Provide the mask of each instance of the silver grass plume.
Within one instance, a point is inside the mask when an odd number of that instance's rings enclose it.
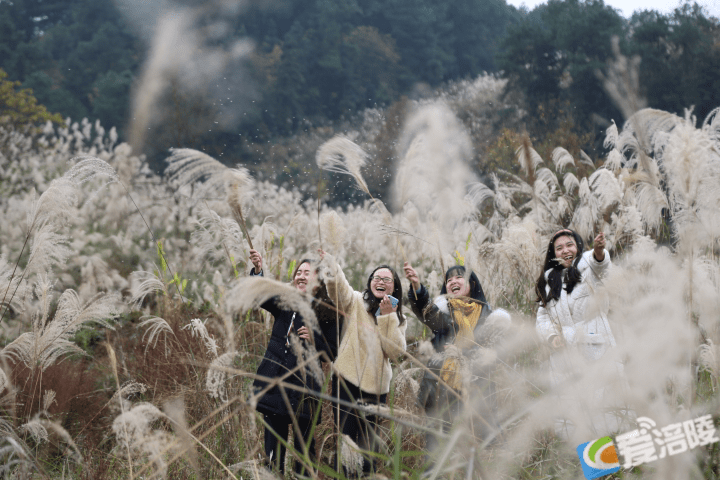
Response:
[[[206,379],[206,389],[209,393],[211,397],[219,400],[224,403],[228,402],[226,382],[229,376],[227,370],[232,367],[235,358],[240,353],[236,351],[231,351],[223,354],[213,360],[208,369]]]
[[[324,143],[318,150],[316,154],[316,163],[320,169],[352,176],[355,180],[359,189],[371,196],[369,189],[361,173],[361,169],[366,165],[367,159],[367,154],[363,149],[346,137],[337,134],[336,136]]]
[[[165,173],[168,178],[168,182],[177,186],[178,188],[185,185],[191,185],[203,181],[202,190],[202,194],[219,190],[225,187],[226,183],[226,175],[229,168],[209,155],[193,149],[181,148],[170,148],[171,155],[165,160],[168,164]]]
[[[30,421],[25,424],[20,428],[26,431],[34,437],[42,441],[48,441],[50,431],[54,433],[64,441],[69,446],[72,453],[70,457],[79,464],[83,464],[83,457],[77,445],[74,441],[69,433],[58,423],[40,417],[40,414],[36,414]]]
[[[106,161],[90,156],[83,156],[72,159],[77,161],[63,176],[52,181],[49,187],[37,200],[32,202],[31,208],[27,215],[27,233],[30,234],[36,227],[48,222],[59,224],[68,219],[79,200],[79,189],[81,185],[97,178],[106,177],[109,183],[117,179],[115,171]]]
[[[131,295],[130,304],[139,307],[142,303],[145,297],[158,291],[167,296],[170,295],[164,282],[159,279],[155,273],[146,271],[135,271],[130,275],[131,283]],[[156,272],[160,269],[156,267]]]
[[[320,228],[326,251],[334,255],[340,255],[344,246],[348,241],[348,231],[344,224],[342,219],[335,210],[331,210],[320,215]]]
[[[144,320],[138,325],[138,328],[147,328],[142,337],[142,341],[145,341],[145,337],[148,336],[145,351],[146,354],[150,347],[155,348],[161,336],[163,337],[165,349],[165,356],[167,357],[168,352],[167,343],[167,338],[168,334],[175,336],[173,329],[164,319],[154,316],[145,316],[140,319]]]
[[[8,263],[5,254],[0,255],[0,293],[16,291],[16,295],[11,297],[8,295],[5,299],[5,303],[0,305],[0,310],[9,307],[16,311],[21,311],[22,307],[22,303],[18,298],[24,298],[31,290],[27,283],[23,281],[17,276],[13,276],[14,267]]]
[[[535,150],[532,146],[529,138],[525,136],[521,145],[521,146],[516,149],[516,157],[519,164],[523,170],[531,186],[534,183],[536,170],[543,161],[539,154]]]
[[[141,462],[146,459],[152,463],[158,476],[165,477],[167,473],[167,462],[165,458],[167,452],[172,451],[173,437],[163,430],[153,430],[152,425],[154,421],[164,418],[164,414],[152,404],[143,402],[136,405],[130,410],[115,418],[113,422],[112,429],[117,439],[119,448],[129,450],[134,459]]]
[[[601,81],[605,90],[615,104],[620,110],[625,118],[629,118],[632,114],[646,106],[647,102],[640,94],[640,78],[639,69],[641,57],[636,55],[629,59],[620,52],[619,36],[611,36],[611,46],[615,59],[608,59],[606,73],[596,69],[595,74]]]
[[[679,122],[663,143],[663,148],[657,153],[656,157],[666,173],[666,182],[669,192],[668,197],[673,214],[673,219],[676,238],[689,241],[691,236],[697,239],[704,238],[703,245],[710,245],[720,235],[720,231],[714,220],[720,204],[720,155],[712,139],[704,129],[695,129],[693,117],[688,116],[683,122]]]
[[[14,438],[10,435],[3,437],[3,442],[0,446],[0,458],[2,461],[0,465],[0,473],[9,478],[11,475],[19,477],[24,474],[27,475],[30,469],[37,468],[33,463],[29,454],[30,449],[22,442],[18,438]]]
[[[174,430],[181,443],[181,451],[185,454],[182,456],[188,460],[196,474],[197,478],[201,478],[199,466],[198,457],[193,438],[186,420],[185,409],[186,411],[184,397],[178,397],[170,400],[165,403],[163,409],[167,417],[171,422]]]
[[[12,385],[9,379],[4,370],[4,369],[0,368],[0,394],[4,392],[6,388],[12,388]]]
[[[114,329],[109,320],[122,311],[119,294],[113,293],[97,295],[87,302],[83,303],[77,293],[70,289],[65,291],[61,296],[53,319],[48,319],[50,290],[48,281],[44,280],[38,285],[38,289],[41,293],[41,303],[45,305],[41,314],[35,317],[33,324],[33,331],[24,333],[4,348],[2,354],[22,362],[29,368],[40,367],[43,371],[55,363],[63,356],[75,353],[86,355],[84,351],[74,343],[70,339],[75,333],[89,323],[96,323],[106,328]]]
[[[240,226],[235,220],[222,217],[210,208],[204,208],[199,211],[196,221],[198,227],[192,232],[193,245],[200,250],[198,254],[219,262],[225,260],[236,263],[239,259],[247,257],[242,238],[244,234]]]
[[[717,107],[710,112],[706,117],[703,123],[701,128],[706,131],[713,141],[715,143],[716,147],[720,147],[720,107]]]
[[[182,327],[181,329],[190,331],[193,338],[199,338],[205,346],[208,355],[214,358],[218,357],[219,346],[213,336],[209,334],[204,322],[198,318],[190,319],[190,323]]]
[[[364,458],[359,447],[349,436],[342,434],[341,461],[343,468],[352,473],[359,475],[362,471],[364,462]]]
[[[397,146],[397,156],[401,159],[395,176],[393,187],[393,201],[395,209],[401,211],[409,201],[419,210],[421,216],[440,224],[444,233],[449,232],[472,213],[472,205],[465,200],[468,186],[478,179],[467,163],[473,158],[472,142],[466,128],[451,109],[445,103],[437,102],[420,107],[409,115],[403,127],[403,132]]]
[[[566,167],[575,165],[575,161],[571,154],[565,149],[561,147],[558,147],[553,150],[552,155],[552,160],[558,173],[562,173],[562,172]]]
[[[583,178],[580,182],[579,193],[579,202],[575,210],[571,223],[571,227],[584,239],[591,238],[595,230],[595,222],[598,217],[600,209],[598,199],[592,193],[590,189],[589,183],[587,178]]]
[[[30,274],[48,272],[53,270],[57,266],[63,265],[67,259],[74,253],[67,245],[69,238],[56,232],[57,226],[50,223],[44,223],[36,232],[32,239],[30,254],[25,271],[26,276]]]
[[[35,419],[31,419],[31,420],[27,422],[20,426],[19,431],[30,436],[33,440],[35,442],[39,444],[44,443],[48,441],[49,435],[45,427],[41,423]]]
[[[126,401],[130,397],[134,395],[145,393],[147,390],[148,386],[142,383],[137,382],[130,380],[121,385],[120,387],[113,395],[109,403],[111,403],[117,400]],[[129,409],[130,405],[128,404],[127,408]]]
[[[236,221],[245,235],[249,245],[250,249],[254,249],[245,221],[242,211],[243,199],[249,194],[248,190],[252,182],[252,180],[247,170],[243,168],[237,169],[229,169],[226,176],[227,180],[227,200]]]

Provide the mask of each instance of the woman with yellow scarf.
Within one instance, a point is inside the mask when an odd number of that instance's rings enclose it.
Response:
[[[408,297],[411,308],[419,320],[432,330],[434,336],[431,341],[436,353],[429,361],[428,368],[432,373],[426,372],[420,387],[418,404],[425,409],[427,415],[441,421],[443,430],[447,432],[468,395],[471,378],[468,367],[480,349],[496,342],[510,325],[510,315],[503,309],[492,310],[486,300],[478,277],[463,266],[453,266],[446,273],[440,296],[431,303],[428,290],[420,282],[417,273],[407,261],[404,266],[405,275],[411,284]],[[437,447],[436,436],[428,434],[426,438],[426,448],[430,453]],[[485,418],[488,427],[494,422],[489,418]],[[482,403],[489,405],[494,402],[490,399]],[[481,408],[486,414],[491,408]]]

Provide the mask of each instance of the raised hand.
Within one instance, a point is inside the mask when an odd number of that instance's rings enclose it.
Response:
[[[260,253],[256,250],[252,249],[249,251],[250,255],[250,260],[254,266],[254,268],[255,274],[259,274],[262,270],[262,257]]]
[[[606,241],[604,233],[600,232],[595,238],[593,243],[594,255],[595,259],[599,262],[603,261],[605,256],[604,252],[606,245]]]
[[[420,286],[421,286],[418,275],[414,268],[408,263],[410,262],[405,262],[403,269],[406,277],[411,283],[415,291],[419,290]]]

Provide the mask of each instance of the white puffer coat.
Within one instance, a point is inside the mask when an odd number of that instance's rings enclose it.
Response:
[[[596,287],[612,265],[608,251],[604,251],[605,256],[602,262],[595,261],[592,250],[584,253],[577,266],[583,280],[574,286],[572,293],[567,294],[564,282],[560,299],[549,301],[546,307],[540,306],[537,314],[536,329],[541,338],[547,341],[554,335],[560,335],[559,328],[562,328],[562,336],[569,348],[576,347],[580,354],[588,360],[597,360],[602,357],[609,348],[616,345],[615,339],[613,335],[605,313],[588,318],[586,311],[590,298]],[[546,293],[550,293],[550,286],[546,284]],[[546,281],[551,270],[545,272]]]

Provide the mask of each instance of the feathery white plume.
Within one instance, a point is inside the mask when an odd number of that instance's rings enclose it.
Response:
[[[367,155],[365,151],[356,144],[344,136],[338,135],[324,143],[318,150],[316,156],[316,163],[322,169],[333,172],[349,175],[353,177],[361,190],[370,195],[369,189],[361,174],[361,170],[365,165],[367,161]]]

